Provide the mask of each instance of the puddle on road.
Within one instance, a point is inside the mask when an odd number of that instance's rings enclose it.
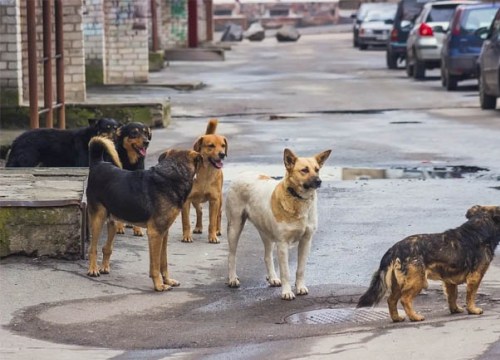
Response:
[[[475,174],[481,173],[489,171],[489,169],[475,166],[465,166],[461,165],[455,166],[444,166],[423,165],[419,166],[408,166],[410,167],[397,166],[385,168],[352,167],[339,167],[325,166],[321,172],[321,178],[326,181],[353,180],[388,179],[453,179],[471,177]],[[224,175],[225,179],[231,180],[243,171],[255,171],[255,164],[248,163],[244,164],[240,163],[227,165],[224,169]],[[277,179],[282,179],[284,172],[283,165],[265,165],[259,164],[259,172],[270,176]]]

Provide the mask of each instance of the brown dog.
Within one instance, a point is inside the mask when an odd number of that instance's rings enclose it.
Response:
[[[464,311],[457,303],[457,285],[467,283],[466,307],[469,314],[482,314],[483,310],[475,305],[475,297],[480,283],[494,256],[495,249],[500,241],[500,206],[482,206],[476,205],[469,209],[466,214],[467,221],[458,228],[445,231],[445,233],[413,235],[398,242],[385,253],[381,261],[379,269],[374,274],[369,289],[359,300],[357,307],[365,307],[372,306],[380,301],[388,290],[390,294],[387,301],[391,318],[394,322],[404,321],[397,311],[397,304],[400,299],[406,313],[411,321],[421,321],[425,318],[413,310],[413,300],[427,285],[427,279],[442,281],[447,298],[450,313],[460,313]]]
[[[178,286],[179,282],[169,277],[167,258],[167,242],[168,230],[178,215],[191,190],[196,170],[202,160],[200,154],[194,151],[169,150],[161,155],[157,165],[147,170],[128,171],[122,169],[116,149],[111,141],[100,137],[94,137],[89,144],[90,166],[86,195],[92,236],[89,251],[89,264],[88,275],[93,277],[110,272],[110,260],[116,231],[114,220],[119,219],[126,222],[147,228],[150,259],[150,274],[156,291],[167,291],[173,286]],[[97,246],[103,225],[108,218],[108,235],[106,245],[102,248],[103,258],[101,268],[97,264]],[[108,154],[113,163],[103,161],[103,154]]]
[[[209,222],[208,241],[211,243],[219,243],[218,237],[221,233],[222,188],[223,182],[223,174],[222,170],[224,158],[227,156],[228,146],[226,138],[223,136],[215,134],[218,122],[218,119],[210,119],[207,126],[206,133],[197,140],[194,145],[194,150],[200,153],[203,159],[203,165],[198,169],[191,193],[188,199],[184,205],[182,211],[183,242],[193,242],[189,218],[191,203],[196,211],[196,225],[193,232],[198,234],[202,232],[202,211],[201,204],[208,201],[209,203]]]

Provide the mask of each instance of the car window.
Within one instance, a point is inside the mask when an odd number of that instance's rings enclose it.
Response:
[[[498,41],[500,36],[500,10],[498,11],[497,12],[494,21],[492,22],[488,37],[488,38]]]
[[[456,5],[451,5],[453,6],[442,6],[436,7],[438,6],[433,6],[427,16],[426,22],[449,22],[451,19],[453,15]]]
[[[399,4],[398,8],[398,12],[397,19],[400,21],[406,20],[407,21],[413,22],[419,14],[423,7],[424,3],[413,0],[414,1],[403,1]]]
[[[473,32],[480,28],[489,28],[495,15],[497,11],[497,8],[487,8],[483,9],[473,9],[465,13],[463,17],[461,28],[467,32]]]
[[[379,11],[381,10],[372,10],[367,13],[365,18],[364,21],[367,22],[381,21],[390,20],[394,19],[395,14],[395,10]]]

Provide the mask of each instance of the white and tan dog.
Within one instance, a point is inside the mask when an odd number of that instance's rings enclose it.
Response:
[[[316,189],[320,187],[321,181],[319,171],[331,153],[331,149],[308,158],[298,157],[289,149],[284,149],[284,162],[286,170],[286,175],[281,181],[256,173],[245,173],[233,181],[228,191],[226,201],[226,213],[228,221],[228,228],[227,233],[229,244],[228,268],[229,272],[228,287],[239,287],[240,283],[236,271],[236,252],[239,238],[247,219],[257,228],[265,247],[265,262],[267,270],[267,280],[271,286],[282,286],[282,299],[292,301],[295,297],[289,281],[288,251],[291,246],[298,245],[298,260],[296,276],[296,295],[307,295],[308,291],[304,281],[304,274],[306,262],[309,254],[312,237],[317,227],[317,200]],[[280,273],[279,279],[274,268],[273,251],[276,243],[277,247]]]

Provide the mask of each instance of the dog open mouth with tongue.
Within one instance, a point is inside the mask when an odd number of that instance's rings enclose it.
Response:
[[[223,162],[221,158],[217,159],[209,158],[210,163],[215,167],[215,168],[220,169],[223,167]]]
[[[140,147],[134,144],[132,146],[137,153],[142,157],[145,157],[147,153],[147,146]]]

